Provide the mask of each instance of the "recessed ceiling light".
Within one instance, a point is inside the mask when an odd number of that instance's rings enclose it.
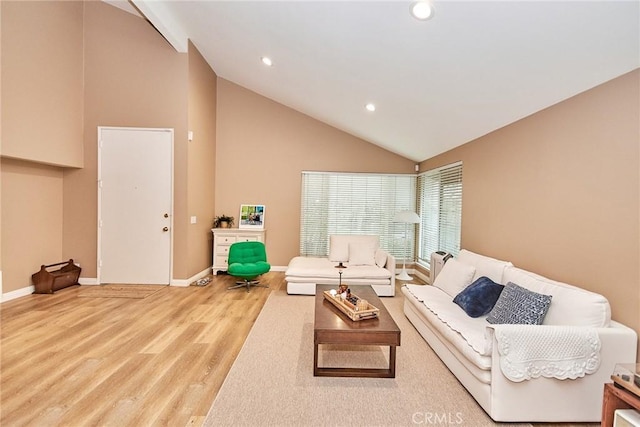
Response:
[[[376,110],[376,106],[372,103],[369,103],[365,105],[365,107],[368,111],[373,112]]]
[[[416,19],[421,20],[427,20],[433,17],[434,11],[433,7],[429,1],[417,1],[411,5],[411,13]]]
[[[261,57],[261,60],[264,65],[271,67],[273,64],[272,60],[268,57],[265,56]]]

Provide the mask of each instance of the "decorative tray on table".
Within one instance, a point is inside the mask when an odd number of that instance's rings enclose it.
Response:
[[[329,301],[352,320],[357,321],[374,318],[378,316],[380,309],[353,294],[351,294],[351,300],[357,302],[355,304],[343,298],[338,294],[333,295],[330,291],[324,291],[323,294],[325,299]]]
[[[611,378],[613,382],[633,393],[637,396],[640,396],[640,364],[632,364],[616,364],[614,368],[614,372]]]

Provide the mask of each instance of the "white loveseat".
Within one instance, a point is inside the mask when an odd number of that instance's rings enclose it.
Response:
[[[440,358],[492,419],[505,422],[594,422],[600,421],[604,383],[611,381],[610,377],[617,363],[635,363],[637,339],[635,331],[612,320],[609,303],[603,296],[566,284],[554,281],[515,267],[510,263],[462,250],[457,258],[446,263],[432,286],[406,285],[401,289],[405,296],[404,313]],[[552,296],[541,325],[490,324],[486,319],[494,314],[471,317],[452,299],[483,276],[492,279],[494,288],[511,283],[542,296]],[[517,304],[509,306],[504,287],[493,310],[520,310]]]
[[[285,274],[288,294],[294,294],[315,295],[316,284],[336,285],[340,282],[339,271],[342,270],[342,282],[352,288],[353,292],[357,294],[357,286],[370,284],[378,296],[395,296],[395,257],[380,249],[378,236],[372,235],[331,235],[329,245],[329,255],[325,257],[307,257],[301,256],[295,257],[290,261]],[[335,268],[341,261],[346,268],[342,269]]]

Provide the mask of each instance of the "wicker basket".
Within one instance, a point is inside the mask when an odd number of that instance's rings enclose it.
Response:
[[[51,294],[58,290],[62,289],[69,286],[78,285],[81,268],[75,265],[72,258],[71,260],[48,265],[41,265],[41,270],[31,276],[34,284],[34,293],[39,294]],[[59,266],[63,266],[55,271],[50,271],[50,268]]]

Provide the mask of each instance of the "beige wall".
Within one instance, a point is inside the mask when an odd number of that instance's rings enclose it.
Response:
[[[80,10],[75,2],[2,2],[2,148],[20,146],[11,125],[33,123],[32,111],[7,115],[6,88],[11,69],[4,46],[16,33],[27,39],[23,30],[12,24],[15,16],[52,16],[55,28],[84,29],[80,39],[84,49],[82,102],[82,144],[64,144],[77,138],[77,85],[70,84],[66,101],[51,106],[61,128],[55,150],[40,146],[42,128],[31,130],[27,153],[13,153],[32,161],[85,167],[81,169],[63,169],[3,158],[0,173],[1,191],[3,293],[28,286],[31,273],[42,263],[74,258],[82,264],[84,277],[96,276],[97,160],[97,126],[171,127],[175,129],[174,278],[187,278],[210,265],[210,220],[223,212],[237,218],[241,203],[265,203],[269,259],[275,266],[284,266],[298,251],[301,170],[316,170],[412,173],[414,162],[386,151],[222,79],[217,79],[194,48],[187,54],[177,54],[146,21],[101,2],[86,2]],[[421,171],[457,160],[464,160],[463,247],[512,261],[519,266],[602,293],[610,299],[615,318],[640,330],[640,200],[639,106],[638,70],[421,164]],[[40,95],[29,98],[37,105],[40,98],[61,97],[55,90],[71,83],[65,76],[44,73],[47,80]],[[66,69],[75,76],[78,39],[74,37],[55,72]],[[37,55],[27,68],[37,67],[40,43],[48,42],[35,34]],[[187,142],[187,129],[194,130],[194,141]],[[13,52],[19,64],[30,61]],[[189,225],[191,215],[198,217],[198,224]],[[44,157],[34,158],[36,152],[48,153]],[[16,4],[27,5],[17,13]]]
[[[2,120],[2,156],[63,166],[82,167],[83,59],[82,31],[83,2],[58,2],[36,1],[32,2],[2,1],[0,5],[2,9]]]
[[[0,298],[3,292],[3,285],[2,281],[3,277],[2,268],[2,213],[2,191],[0,190]],[[0,75],[0,188],[1,190],[2,184],[2,161],[1,157],[2,149],[2,126],[1,122],[2,118],[2,104],[1,100],[2,96],[2,79]],[[2,6],[0,3],[0,73],[1,75],[2,61],[2,32]]]
[[[223,79],[218,79],[218,118],[215,172],[215,215],[226,214],[235,217],[237,226],[240,204],[265,204],[265,227],[267,231],[267,250],[270,263],[275,266],[286,266],[291,258],[298,255],[299,245],[301,170],[367,172],[414,173],[413,162],[318,121]]]
[[[173,279],[185,279],[211,266],[210,245],[210,222],[213,215],[214,187],[216,77],[192,44],[188,55],[177,53],[145,20],[104,3],[90,2],[2,2],[2,15],[2,25],[3,43],[12,43],[8,53],[3,49],[3,84],[18,88],[7,96],[2,96],[3,108],[10,104],[10,114],[3,115],[2,132],[3,147],[20,147],[27,154],[10,151],[11,155],[22,155],[27,160],[65,166],[84,166],[80,168],[44,168],[47,174],[41,173],[41,165],[26,163],[1,173],[3,193],[2,215],[4,224],[1,247],[12,251],[3,253],[3,293],[23,288],[30,284],[30,274],[42,263],[58,262],[63,258],[73,258],[82,264],[82,278],[95,278],[97,255],[97,126],[158,127],[174,129],[174,246]],[[59,216],[47,216],[43,222],[41,212],[27,212],[23,203],[12,203],[16,195],[35,200],[45,200]],[[12,250],[26,247],[23,242],[40,241],[43,226],[57,231],[46,236],[45,252],[55,252],[55,258],[45,257],[40,251]],[[34,115],[52,117],[56,125],[53,136],[43,132],[47,125],[33,126]],[[17,132],[12,131],[18,125],[29,128],[28,141],[16,141]],[[37,83],[27,98],[20,98],[19,87]],[[188,123],[197,137],[187,145]],[[43,62],[51,62],[49,69],[39,75]],[[198,224],[189,225],[190,215],[198,217]],[[21,107],[26,103],[35,106],[28,111]],[[32,185],[34,170],[40,182]],[[53,98],[67,101],[48,105]],[[37,108],[47,105],[47,115]],[[22,255],[19,263],[14,262],[14,255]],[[29,49],[17,49],[13,46],[27,45]]]
[[[488,255],[512,261],[517,266],[603,294],[611,301],[613,318],[640,331],[640,106],[640,71],[636,70],[451,151],[421,163],[422,171],[459,160],[463,160],[463,188],[462,247]]]
[[[2,204],[1,215],[4,226],[2,230],[1,249],[3,257],[3,292],[5,293],[29,286],[31,275],[39,270],[41,264],[49,264],[62,261],[61,245],[62,237],[62,172],[59,168],[20,160],[1,159],[1,182]]]
[[[0,19],[2,73],[1,120],[0,152],[2,156],[0,167],[2,232],[0,236],[3,272],[2,292],[6,293],[29,286],[31,275],[43,264],[59,262],[62,258],[62,169],[38,163],[76,167],[82,166],[83,72],[82,18],[83,2],[24,2],[2,1],[0,5],[1,12]]]
[[[212,236],[211,231],[214,207],[216,131],[216,115],[217,77],[193,44],[189,43],[189,49],[188,128],[194,135],[193,140],[188,142],[188,215],[196,217],[198,223],[189,225],[187,254],[188,264],[188,270],[191,275],[199,272],[211,266],[212,260]]]
[[[82,277],[96,278],[97,241],[97,126],[111,126],[165,128],[174,128],[174,278],[188,277],[187,254],[183,249],[187,247],[187,106],[188,70],[187,55],[178,53],[143,19],[101,2],[86,2],[84,18],[85,83],[84,100],[85,109],[84,132],[84,169],[66,170],[64,174],[64,218],[63,257],[78,259],[83,267]]]
[[[74,154],[80,152],[82,168],[53,168],[39,179],[52,181],[36,186],[25,183],[35,165],[24,166],[25,179],[2,180],[8,194],[25,194],[45,200],[57,200],[62,214],[62,232],[48,238],[47,247],[56,248],[56,258],[73,258],[82,264],[82,278],[96,278],[97,238],[97,126],[170,127],[175,129],[174,176],[174,279],[186,279],[211,265],[210,227],[213,215],[225,212],[237,217],[240,203],[266,203],[269,232],[269,250],[275,265],[285,265],[298,249],[300,171],[305,170],[412,172],[414,163],[370,144],[216,77],[192,44],[188,54],[179,54],[145,21],[102,2],[83,2],[82,13],[66,15],[55,7],[66,9],[66,2],[38,2],[33,12],[42,20],[54,4],[53,16],[64,15],[63,26],[84,31],[71,43],[83,45],[82,104],[82,138],[80,150],[69,148]],[[21,217],[16,233],[2,235],[2,249],[11,248],[14,244],[39,239],[40,217],[20,216],[20,207],[3,201],[3,230],[13,227],[13,218]],[[40,253],[24,259],[26,268],[16,268],[3,251],[4,293],[28,286],[33,267],[58,260],[42,260]],[[57,77],[52,77],[46,86],[59,86]],[[194,130],[194,141],[187,142],[187,130]],[[61,163],[50,157],[41,159],[45,163]],[[226,87],[223,95],[218,92],[217,83]],[[197,224],[189,224],[190,216],[196,216]],[[76,125],[66,123],[67,132]],[[218,144],[216,139],[221,137],[225,143]],[[17,120],[26,120],[23,113]]]

